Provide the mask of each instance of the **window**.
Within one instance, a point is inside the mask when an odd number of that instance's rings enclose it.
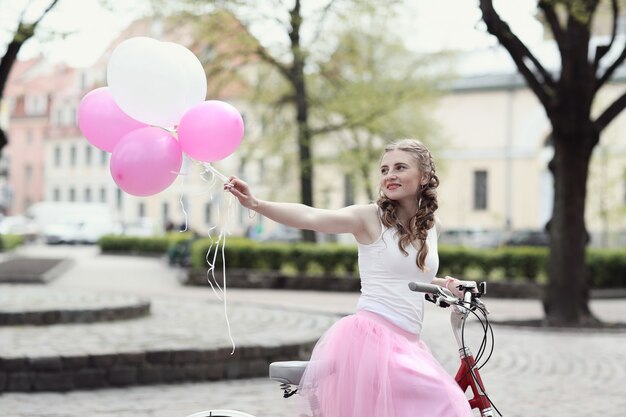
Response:
[[[69,111],[70,125],[74,127],[78,127],[78,120],[77,113],[78,115],[77,108],[71,108],[70,113]]]
[[[116,191],[116,206],[118,210],[122,210],[123,202],[123,194],[121,189],[117,188]]]
[[[87,88],[87,76],[86,72],[82,71],[80,75],[80,89],[83,90]]]
[[[71,146],[70,149],[70,164],[71,166],[75,166],[76,164],[76,158],[77,154],[76,150],[76,146]]]
[[[53,191],[53,201],[55,201],[56,202],[61,201],[60,189],[58,188],[54,188]]]
[[[107,164],[108,158],[108,154],[106,151],[102,150],[101,149],[100,161],[103,166]]]
[[[92,149],[91,145],[87,145],[85,149],[85,161],[86,165],[90,165],[91,164],[92,154]]]
[[[487,171],[483,170],[474,171],[474,202],[473,206],[474,210],[487,210],[487,195],[488,191],[487,186]]]
[[[74,188],[70,188],[69,191],[69,201],[72,202],[76,201],[76,192]]]
[[[107,192],[106,188],[102,187],[101,186],[99,194],[101,196],[99,197],[100,201],[101,202],[105,203],[106,202]]]
[[[33,173],[32,165],[28,164],[26,165],[25,166],[24,174],[25,178],[25,182],[29,183],[32,179]]]
[[[162,216],[163,224],[165,224],[169,219],[169,203],[167,202],[163,202],[162,207]]]
[[[145,203],[142,202],[138,204],[138,216],[141,218],[145,217],[146,215]]]
[[[24,108],[26,115],[37,116],[44,115],[47,109],[47,96],[25,96],[24,101]]]
[[[87,202],[91,202],[92,200],[92,196],[91,189],[87,187],[84,191],[84,201]]]
[[[54,149],[54,165],[57,167],[61,165],[61,147],[57,145]]]
[[[344,175],[344,206],[353,205],[355,200],[354,183],[352,175]]]

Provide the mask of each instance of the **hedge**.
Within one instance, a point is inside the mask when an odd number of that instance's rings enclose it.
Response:
[[[199,238],[183,233],[172,233],[163,237],[149,238],[137,238],[110,236],[101,239],[99,243],[103,252],[154,253],[164,254],[183,243],[189,246],[189,266],[194,269],[207,269],[207,256],[217,269],[221,269],[223,255],[226,261],[227,268],[259,270],[281,270],[296,273],[317,273],[321,275],[353,275],[357,273],[357,247],[352,245],[331,244],[260,242],[238,237],[227,237],[225,250],[218,249],[216,238]],[[534,282],[546,277],[547,273],[548,247],[504,247],[492,249],[476,249],[441,245],[439,249],[440,266],[438,276],[448,275],[493,280],[501,279]],[[626,287],[626,249],[611,250],[597,249],[588,249],[587,258],[592,288],[611,288]]]
[[[163,236],[149,237],[136,237],[128,236],[108,235],[99,239],[98,244],[103,253],[155,254],[159,255],[167,253],[168,249],[182,241],[189,239],[192,233],[187,233],[172,232]]]
[[[24,236],[12,234],[5,234],[0,236],[0,251],[6,251],[14,249],[24,243]]]

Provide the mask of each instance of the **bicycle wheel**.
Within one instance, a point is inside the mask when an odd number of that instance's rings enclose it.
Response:
[[[198,412],[186,417],[255,417],[253,415],[239,411],[235,410],[208,410],[204,411]]]

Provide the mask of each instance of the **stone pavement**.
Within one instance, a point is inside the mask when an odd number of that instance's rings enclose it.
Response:
[[[626,408],[626,332],[568,330],[554,331],[495,326],[495,348],[492,358],[481,372],[491,398],[505,417],[571,417],[595,415],[606,417],[624,417]],[[259,416],[286,417],[295,415],[294,400],[283,400],[277,384],[265,378],[179,384],[166,384],[62,393],[0,393],[0,415],[10,417],[69,417],[89,415],[104,417],[182,417],[200,410],[214,408],[234,408]],[[202,343],[212,343],[208,333],[227,341],[223,305],[208,288],[184,287],[178,283],[176,270],[168,268],[162,260],[98,255],[96,248],[28,247],[21,250],[24,255],[57,257],[61,255],[73,257],[74,267],[47,285],[53,290],[87,290],[103,294],[125,294],[149,298],[160,312],[178,326],[178,332],[170,333],[154,328],[148,332],[165,344],[167,338],[174,344],[193,339]],[[313,335],[302,328],[316,322],[318,332],[337,318],[354,310],[358,294],[261,290],[227,289],[227,309],[235,342],[241,346],[251,339],[274,341],[293,335],[295,339]],[[455,343],[450,331],[448,311],[428,305],[423,338],[446,369],[453,372],[458,362]],[[541,307],[538,301],[487,299],[493,320],[541,317]],[[594,300],[591,307],[600,318],[611,321],[626,320],[626,299]],[[79,344],[89,338],[90,330],[76,331],[63,342],[53,340],[64,336],[52,333],[36,340],[40,350],[72,349],[72,342]],[[137,337],[144,329],[129,330],[120,324],[96,323],[90,326],[113,326],[106,339],[99,341],[104,344]],[[470,344],[475,352],[479,327],[475,324],[469,326]],[[116,326],[127,329],[116,337],[113,330]],[[18,349],[30,348],[13,339]],[[209,310],[198,310],[194,307],[211,306]],[[0,332],[0,350],[5,345]],[[261,324],[252,324],[256,318]]]

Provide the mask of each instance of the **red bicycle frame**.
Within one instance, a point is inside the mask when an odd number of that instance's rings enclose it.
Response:
[[[464,346],[462,335],[462,330],[466,319],[470,312],[468,308],[455,305],[451,305],[451,321],[453,332],[458,344],[461,363],[455,378],[464,393],[469,386],[472,391],[473,397],[468,400],[471,407],[479,409],[481,413],[481,417],[493,417],[494,415],[492,406],[485,391],[483,382],[476,366],[476,362],[470,349]]]

